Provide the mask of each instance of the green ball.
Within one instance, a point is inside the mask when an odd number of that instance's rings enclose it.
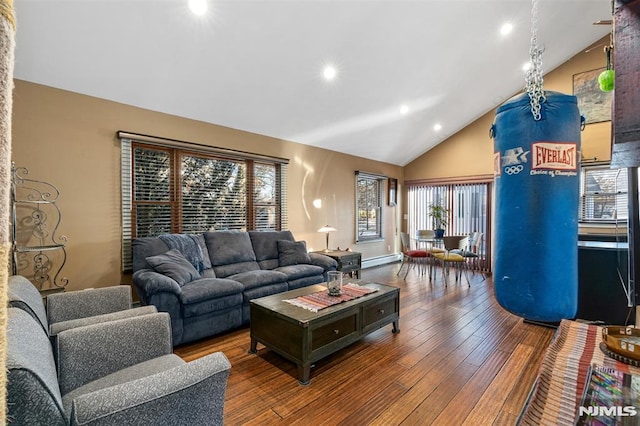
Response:
[[[600,89],[605,92],[609,92],[614,89],[615,75],[614,70],[604,70],[598,77],[598,81]]]

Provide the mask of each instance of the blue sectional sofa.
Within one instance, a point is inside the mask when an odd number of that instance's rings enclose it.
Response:
[[[314,253],[308,253],[304,242],[295,240],[290,231],[215,231],[199,234],[176,234],[140,238],[133,240],[133,279],[141,304],[154,305],[159,311],[168,312],[171,319],[174,346],[217,334],[249,323],[249,300],[326,281],[326,272],[337,269],[337,263],[329,257]]]

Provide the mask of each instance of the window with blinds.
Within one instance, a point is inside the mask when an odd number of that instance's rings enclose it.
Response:
[[[370,241],[382,239],[382,205],[383,183],[386,178],[375,175],[357,172],[356,177],[356,242]]]
[[[281,230],[287,228],[286,199],[286,164],[251,158],[240,158],[235,152],[232,157],[226,158],[218,152],[194,151],[182,148],[150,145],[122,138],[122,144],[123,270],[131,270],[131,242],[134,238],[160,235],[168,233],[196,233],[214,230]]]
[[[628,193],[627,169],[612,169],[606,166],[583,167],[581,175],[580,206],[580,222],[603,223],[614,223],[620,221],[626,221],[628,217],[627,201]]]

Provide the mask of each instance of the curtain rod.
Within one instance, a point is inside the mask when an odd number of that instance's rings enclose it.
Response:
[[[286,158],[257,154],[245,151],[231,149],[212,146],[200,143],[179,140],[141,134],[119,130],[116,132],[118,139],[128,139],[168,147],[174,147],[211,152],[234,157],[238,159],[245,159],[260,160],[285,164],[289,164],[289,159]]]

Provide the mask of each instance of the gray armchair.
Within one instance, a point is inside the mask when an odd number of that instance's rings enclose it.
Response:
[[[56,367],[52,347],[40,324],[26,311],[11,307],[8,312],[7,357],[8,380],[7,395],[8,417],[14,424],[37,425],[113,425],[136,424],[171,425],[181,424],[200,425],[222,425],[224,400],[230,365],[224,354],[218,352],[188,363],[172,353],[170,321],[168,313],[158,313],[123,319],[66,330],[58,334],[57,354],[58,362]]]
[[[8,285],[8,292],[9,306],[16,307],[24,310],[36,319],[47,334],[53,338],[61,331],[81,326],[100,323],[107,321],[148,314],[157,312],[156,308],[152,306],[132,308],[131,286],[114,286],[102,288],[51,294],[47,296],[46,308],[38,289],[25,277],[18,275],[9,276]]]

